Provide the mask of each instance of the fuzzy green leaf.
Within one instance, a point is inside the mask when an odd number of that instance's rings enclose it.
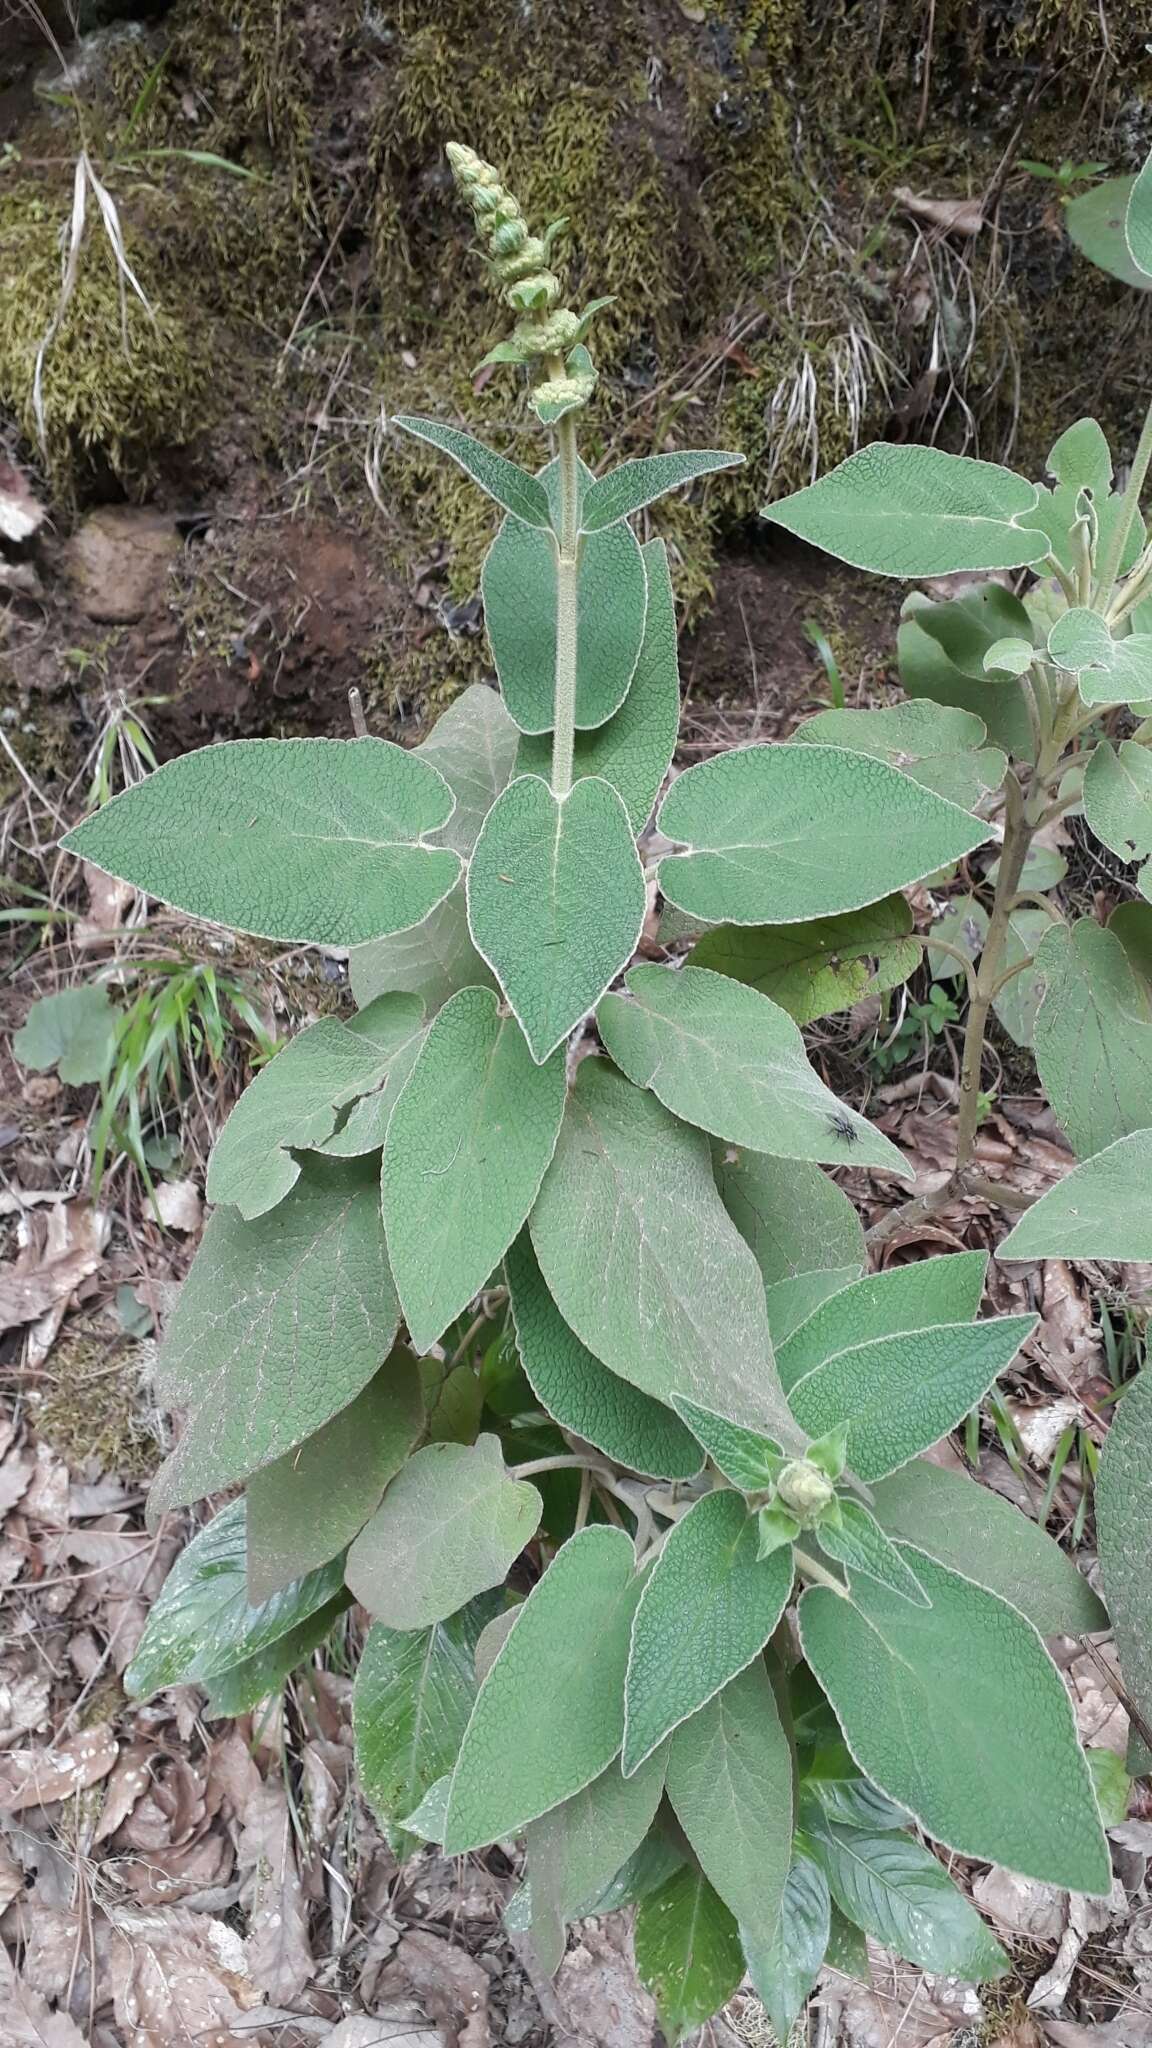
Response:
[[[931,1972],[981,1982],[1000,1977],[1009,1969],[1008,1958],[972,1905],[948,1875],[938,1859],[907,1834],[890,1831],[871,1833],[826,1822],[812,1831],[812,1845],[840,1911],[885,1948]]]
[[[1078,1157],[1086,1158],[1111,1145],[1118,1138],[1152,1126],[1152,1003],[1132,968],[1118,937],[1088,917],[1071,926],[1055,925],[1045,934],[1035,957],[1044,988],[1034,1027],[1034,1050],[1041,1081],[1056,1116]]]
[[[905,578],[931,577],[953,572],[1016,567],[1041,560],[1048,550],[1047,536],[1027,524],[1037,501],[1036,487],[999,465],[950,454],[935,447],[877,442],[859,450],[811,486],[762,508],[762,517],[859,569]]]
[[[638,1975],[656,2003],[661,2030],[669,2048],[676,2048],[686,2035],[722,2008],[740,1984],[745,1965],[737,1923],[700,1870],[687,1866],[639,1902],[632,1941]]]
[[[1152,1260],[1152,1129],[1130,1132],[1073,1169],[1061,1182],[1024,1213],[998,1251],[999,1259],[1060,1258],[1129,1261]]]
[[[564,1054],[537,1066],[514,1018],[502,1017],[493,991],[467,988],[451,998],[434,1020],[391,1117],[383,1156],[381,1185],[384,1225],[395,1282],[415,1348],[425,1353],[486,1282],[524,1222],[554,1150],[565,1106]]]
[[[947,1324],[878,1339],[838,1354],[793,1384],[788,1397],[795,1417],[810,1435],[819,1437],[847,1421],[849,1425],[849,1465],[867,1483],[885,1476],[946,1434],[976,1405],[1037,1325],[1037,1317],[1026,1315],[975,1323]]]
[[[1027,762],[1034,758],[1035,743],[1023,693],[1014,678],[1005,671],[989,676],[982,664],[996,642],[1005,639],[1032,641],[1032,625],[1026,608],[1009,592],[992,582],[965,598],[935,603],[916,592],[906,600],[897,643],[901,679],[908,696],[969,710],[983,720],[991,743]]]
[[[343,1589],[303,1621],[253,1654],[219,1674],[202,1680],[207,1697],[204,1711],[206,1718],[230,1718],[249,1713],[279,1691],[287,1677],[324,1643],[338,1618],[350,1605],[350,1597]]]
[[[1117,1403],[1101,1461],[1095,1493],[1100,1562],[1124,1680],[1137,1710],[1146,1721],[1152,1721],[1152,1513],[1152,1375],[1146,1367]]]
[[[39,1073],[56,1066],[60,1080],[71,1087],[101,1081],[110,1066],[121,1017],[104,984],[94,983],[68,989],[38,999],[31,1006],[24,1024],[12,1036],[11,1047],[15,1059],[23,1066]]]
[[[487,555],[481,576],[488,635],[507,710],[523,732],[537,734],[553,730],[557,619],[557,548],[553,536],[508,516]],[[583,538],[577,580],[577,660],[576,727],[582,731],[600,726],[619,709],[628,692],[642,642],[646,601],[646,579],[639,544],[628,524],[620,522]]]
[[[593,1526],[570,1538],[524,1602],[480,1689],[460,1751],[449,1804],[444,1844],[446,1854],[461,1853],[508,1836],[580,1791],[609,1766],[621,1747],[624,1718],[623,1687],[631,1624],[638,1590],[631,1542],[621,1529]],[[556,1703],[560,1717],[540,1710],[546,1700]]]
[[[490,807],[513,774],[520,734],[498,693],[484,684],[471,684],[443,712],[429,734],[414,751],[440,773],[456,800],[455,810],[436,838],[467,859]]]
[[[538,1956],[550,1974],[563,1956],[565,1922],[590,1908],[645,1839],[661,1801],[665,1779],[666,1755],[661,1749],[640,1771],[625,1780],[616,1761],[581,1791],[529,1824],[524,1835],[532,1905],[532,1933]]]
[[[778,1361],[783,1385],[789,1390],[800,1378],[840,1352],[874,1339],[925,1328],[934,1323],[957,1323],[974,1319],[979,1309],[989,1259],[985,1252],[969,1252],[926,1259],[866,1276],[827,1299],[781,1348]]]
[[[498,1437],[482,1434],[472,1446],[432,1443],[411,1457],[389,1486],[379,1507],[352,1544],[346,1564],[346,1583],[374,1618],[397,1630],[421,1630],[456,1612],[478,1594],[500,1584],[539,1524],[543,1504],[535,1486],[509,1477]]]
[[[844,915],[794,924],[743,927],[723,925],[703,935],[689,956],[689,965],[710,968],[754,988],[776,1002],[801,1026],[850,1007],[867,996],[882,993],[906,980],[920,963],[922,948],[914,934],[911,908],[903,894],[894,894],[871,906]]]
[[[804,721],[793,736],[796,741],[843,747],[883,760],[918,783],[969,811],[1002,783],[1007,764],[1005,753],[987,746],[984,722],[968,710],[939,705],[926,698],[913,700],[871,711],[827,710]]]
[[[373,1625],[366,1638],[353,1685],[352,1718],[357,1774],[362,1791],[378,1820],[388,1829],[416,1810],[427,1791],[454,1766],[476,1693],[474,1662],[477,1639],[496,1606],[496,1596],[485,1596],[429,1631],[412,1634]]]
[[[857,1501],[845,1499],[838,1502],[836,1521],[829,1520],[817,1524],[814,1533],[816,1541],[827,1557],[849,1570],[871,1578],[894,1593],[919,1605],[927,1605],[927,1597],[920,1582],[899,1550],[888,1538],[873,1516]]]
[[[668,1751],[667,1784],[669,1800],[696,1856],[714,1889],[742,1925],[768,1939],[777,1921],[790,1864],[792,1840],[792,1754],[763,1661],[759,1657],[673,1733]]]
[[[1004,952],[1004,969],[1019,966],[1020,970],[1002,987],[993,1004],[996,1017],[1015,1044],[1024,1049],[1033,1045],[1036,1015],[1044,991],[1044,980],[1038,968],[1021,964],[1033,959],[1043,938],[1054,921],[1045,910],[1024,906],[1011,913]],[[1040,883],[1028,883],[1025,878],[1025,886],[1042,887]]]
[[[1135,181],[1130,175],[1103,180],[1069,201],[1064,210],[1064,221],[1071,239],[1089,261],[1106,272],[1139,289],[1152,289],[1148,276],[1136,261],[1129,247],[1125,230],[1127,214]]]
[[[1048,652],[1055,664],[1076,675],[1081,696],[1087,704],[1141,703],[1152,696],[1152,634],[1135,632],[1115,639],[1104,617],[1085,607],[1074,607],[1059,616],[1048,635]]]
[[[659,868],[660,888],[681,909],[710,922],[746,924],[799,922],[858,909],[961,858],[991,837],[990,828],[880,760],[841,749],[811,745],[753,745],[716,756],[686,771],[674,784],[659,810],[658,829],[689,850],[663,858]]]
[[[390,1113],[397,1087],[388,1085],[397,1070],[406,1073],[423,1029],[422,1004],[412,995],[384,995],[350,1025],[327,1017],[294,1036],[257,1075],[234,1107],[213,1148],[205,1189],[210,1202],[234,1204],[248,1221],[275,1207],[297,1182],[301,1169],[293,1150],[320,1147],[332,1134],[340,1107],[380,1090],[382,1099],[373,1108]]]
[[[506,1254],[505,1267],[518,1351],[533,1392],[556,1422],[634,1472],[668,1478],[689,1478],[700,1469],[701,1455],[692,1435],[668,1408],[604,1367],[566,1324],[548,1293],[525,1229]]]
[[[271,1463],[309,1437],[357,1396],[387,1356],[396,1334],[400,1313],[387,1261],[373,1161],[325,1161],[312,1157],[294,1188],[278,1207],[250,1224],[226,1208],[212,1215],[168,1328],[154,1378],[164,1404],[191,1409],[178,1444],[154,1482],[149,1506],[154,1511],[192,1501]]]
[[[532,526],[550,531],[551,519],[548,495],[540,480],[468,434],[435,421],[414,416],[395,415],[392,424],[446,453],[491,497],[506,510]]]
[[[932,924],[926,947],[926,957],[934,982],[960,982],[964,972],[962,965],[940,947],[933,944],[933,939],[941,940],[963,953],[973,963],[983,950],[988,930],[988,913],[974,896],[967,894],[949,900],[942,913]]]
[[[451,818],[453,795],[433,767],[388,741],[367,739],[238,740],[185,753],[105,804],[60,841],[63,849],[196,917],[278,941],[348,947],[419,924],[451,889],[461,869],[455,853],[424,842]]]
[[[342,1558],[287,1586],[261,1604],[249,1604],[246,1571],[246,1506],[242,1499],[226,1506],[179,1555],[151,1609],[147,1624],[125,1677],[126,1690],[135,1698],[145,1698],[171,1685],[211,1680],[248,1661],[294,1631],[342,1592]]]
[[[644,878],[624,803],[609,783],[594,777],[579,779],[565,798],[557,798],[541,777],[520,775],[499,797],[480,834],[468,873],[468,914],[475,946],[492,967],[538,1062],[546,1061],[601,996],[632,953],[640,935],[645,907]]]
[[[637,1089],[601,1058],[581,1061],[554,1158],[529,1221],[533,1245],[549,1290],[564,1320],[605,1366],[665,1403],[677,1391],[753,1427],[798,1439],[776,1380],[759,1269],[716,1194],[707,1139],[678,1122],[652,1097]]]
[[[1129,197],[1124,219],[1124,235],[1131,260],[1146,282],[1152,285],[1152,154],[1149,154],[1135,179]]]
[[[251,1476],[247,1487],[249,1596],[256,1604],[342,1552],[376,1509],[386,1486],[403,1465],[424,1427],[424,1407],[419,1376],[411,1355],[399,1349],[356,1399],[293,1451]]]
[[[642,548],[648,595],[643,641],[630,689],[620,709],[604,725],[575,737],[573,771],[575,777],[597,776],[610,783],[623,799],[633,831],[639,833],[647,823],[673,756],[679,724],[680,702],[675,611],[665,543],[655,539]],[[551,763],[551,737],[522,735],[516,759],[516,772],[549,778]]]
[[[584,494],[581,512],[581,525],[584,533],[592,533],[632,514],[669,492],[702,475],[744,464],[743,454],[704,450],[688,450],[681,452],[647,457],[627,462],[590,484]]]
[[[774,1342],[779,1343],[829,1295],[857,1278],[865,1263],[864,1229],[852,1204],[835,1183],[816,1166],[718,1145],[712,1147],[716,1183],[726,1209],[756,1258],[765,1283],[768,1314]]]
[[[795,1855],[784,1889],[779,1920],[774,1931],[766,1938],[746,1926],[740,1932],[752,1984],[765,2007],[779,2043],[789,2043],[792,2029],[815,1983],[827,1949],[829,1934],[829,1889],[822,1871],[807,1855]]]
[[[677,1395],[673,1397],[673,1404],[719,1471],[742,1493],[762,1492],[773,1483],[781,1462],[780,1446],[755,1432],[744,1429],[696,1403]]]
[[[1103,741],[1093,751],[1084,775],[1083,796],[1085,818],[1095,835],[1123,861],[1146,863],[1152,852],[1152,753],[1143,745],[1125,739],[1115,747]],[[1152,902],[1152,872],[1143,864],[1136,881],[1142,895]]]
[[[676,969],[641,964],[625,976],[626,995],[608,994],[599,1005],[596,1024],[609,1055],[637,1086],[648,1088],[678,1117],[727,1141],[784,1157],[875,1166],[906,1176],[913,1172],[895,1146],[860,1115],[844,1106],[821,1082],[809,1062],[801,1033],[787,1013],[767,998],[721,974],[694,967]]]
[[[853,1755],[875,1785],[909,1809],[926,1832],[963,1855],[990,1860],[1040,1880],[1096,1895],[1111,1889],[1110,1861],[1067,1692],[1035,1629],[1021,1614],[997,1597],[913,1549],[908,1557],[933,1604],[921,1609],[865,1579],[853,1579],[848,1600],[820,1586],[807,1589],[798,1610],[804,1653],[835,1711]]]
[[[349,976],[354,998],[362,1008],[383,993],[406,992],[419,997],[430,1017],[461,987],[496,986],[495,976],[473,946],[467,918],[465,887],[462,880],[417,928],[352,949],[349,956]]]
[[[703,1496],[673,1526],[644,1583],[633,1626],[625,1692],[627,1706],[622,1768],[634,1772],[666,1735],[696,1713],[758,1655],[776,1627],[791,1590],[793,1571],[792,1550],[783,1547],[759,1562],[757,1522],[738,1493],[722,1489]]]
[[[1047,1533],[999,1495],[965,1476],[916,1458],[873,1488],[873,1509],[879,1523],[894,1539],[916,1545],[944,1566],[964,1574],[1019,1609],[1044,1635],[1090,1633],[1108,1625],[1104,1607],[1074,1564]]]
[[[329,1157],[357,1157],[380,1150],[386,1138],[392,1112],[422,1044],[426,1031],[422,1005],[415,995],[394,993],[376,999],[346,1023],[347,1032],[362,1042],[368,1041],[376,1060],[377,1085],[339,1112],[335,1131],[312,1148]]]

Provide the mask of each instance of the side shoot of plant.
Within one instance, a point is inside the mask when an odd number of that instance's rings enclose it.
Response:
[[[1152,906],[1069,925],[1028,879],[1034,834],[1073,803],[1122,857],[1152,852],[1152,559],[1138,510],[1152,423],[1122,494],[1100,428],[1083,420],[1059,438],[1044,485],[938,449],[874,444],[764,515],[858,566],[900,577],[1032,569],[1020,597],[996,582],[949,604],[910,600],[900,642],[907,703],[880,712],[823,711],[785,744],[739,746],[676,776],[647,828],[673,759],[679,711],[675,618],[665,550],[629,522],[662,494],[741,458],[709,451],[653,455],[595,477],[579,456],[579,421],[597,377],[587,340],[598,305],[567,310],[550,260],[561,222],[534,236],[495,169],[456,145],[449,154],[514,328],[485,361],[525,366],[550,453],[536,475],[434,420],[397,421],[459,463],[502,513],[482,578],[498,690],[467,689],[413,752],[378,739],[226,742],[172,761],[69,833],[67,849],[191,914],[279,940],[349,948],[357,1015],[305,1029],[259,1073],[219,1136],[208,1181],[215,1210],[163,1342],[157,1391],[188,1418],[152,1493],[154,1512],[245,1483],[174,1566],[129,1674],[137,1694],[196,1679],[219,1715],[247,1711],[317,1646],[354,1598],[373,1616],[353,1696],[364,1792],[401,1854],[432,1840],[454,1855],[522,1834],[527,1874],[508,1921],[554,1970],[573,1917],[636,1901],[636,1959],[673,2043],[723,2005],[748,1971],[784,2040],[829,1948],[870,1935],[932,1971],[994,1978],[1007,1958],[924,1840],[1084,1893],[1109,1891],[1109,1851],[1066,1691],[1042,1638],[1105,1627],[1102,1605],[1053,1540],[1000,1499],[923,1455],[979,1402],[1036,1327],[1033,1316],[980,1318],[985,1255],[954,1254],[868,1276],[860,1219],[826,1167],[908,1171],[892,1143],[823,1085],[806,1056],[800,1025],[905,979],[922,956],[903,889],[988,847],[999,866],[970,990],[954,1188],[1010,1201],[973,1172],[982,1039],[991,1009],[1026,1009],[1044,1088],[1083,1165],[1015,1226],[1007,1256],[1152,1257]],[[694,938],[686,960],[647,941],[659,901]],[[1130,224],[1134,261],[1151,238],[1145,190]]]

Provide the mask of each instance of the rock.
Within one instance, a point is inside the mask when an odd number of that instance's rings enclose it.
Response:
[[[64,565],[76,602],[92,621],[111,623],[133,623],[161,606],[166,592],[169,569],[181,545],[175,516],[155,508],[123,506],[100,507],[86,518],[64,548]]]

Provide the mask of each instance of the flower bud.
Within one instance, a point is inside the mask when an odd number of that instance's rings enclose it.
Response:
[[[831,1481],[813,1465],[804,1459],[787,1464],[779,1476],[776,1487],[776,1500],[802,1522],[809,1523],[818,1517],[834,1498],[835,1490]]]

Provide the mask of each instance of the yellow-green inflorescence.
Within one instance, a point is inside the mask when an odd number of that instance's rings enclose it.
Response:
[[[596,386],[596,373],[583,339],[594,312],[607,301],[596,301],[581,314],[558,304],[562,293],[561,281],[549,265],[551,247],[566,223],[562,218],[551,223],[541,237],[530,233],[519,202],[504,184],[497,170],[465,145],[450,142],[446,151],[459,192],[469,205],[488,254],[493,286],[517,317],[510,339],[496,344],[483,363],[542,364],[543,373],[532,392],[532,404],[543,424],[551,425],[565,413],[588,402]]]

